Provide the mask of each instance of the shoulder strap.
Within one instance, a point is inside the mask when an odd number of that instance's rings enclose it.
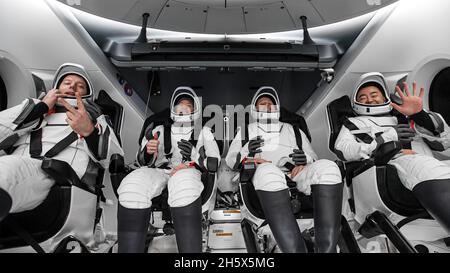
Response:
[[[90,100],[86,100],[84,104],[85,108],[89,115],[92,121],[95,123],[98,117],[102,116],[102,112],[99,106],[92,101]]]
[[[0,151],[4,150],[7,154],[11,154],[14,149],[14,145],[20,138],[19,134],[18,133],[14,133],[14,134],[9,136],[6,138],[1,142],[0,143]],[[44,120],[42,116],[39,120],[38,124],[35,127],[35,128],[39,128]],[[32,135],[32,134],[34,131],[31,131],[31,137]],[[37,131],[40,131],[42,129],[38,129]]]
[[[367,144],[370,144],[373,140],[373,139],[369,134],[363,133],[357,133],[359,134],[354,134],[355,137],[361,141]],[[348,129],[351,131],[359,130],[359,128],[347,118],[344,118],[343,121],[343,125]]]
[[[42,151],[42,128],[40,128],[40,129],[32,131],[30,134],[30,145],[29,152],[31,157],[34,158],[40,158]]]
[[[14,133],[16,134],[11,135],[6,138],[1,142],[0,143],[0,151],[4,150],[8,155],[8,150],[10,150],[13,146],[20,138],[19,134],[18,133]]]
[[[197,130],[195,127],[194,129],[189,140],[189,141],[193,146],[194,148],[197,147],[197,144],[200,133],[201,133],[202,129],[201,130]]]
[[[241,142],[242,142],[241,146],[244,147],[245,145],[249,140],[249,132],[248,125],[250,124],[245,123],[243,130],[241,128],[240,133],[243,134],[242,137]]]
[[[294,132],[298,149],[302,150],[302,137],[300,132],[300,128],[296,125],[293,125]]]
[[[57,155],[58,154],[73,143],[75,141],[78,139],[78,135],[74,132],[72,130],[72,132],[59,142],[52,148],[48,151],[46,153],[44,156],[48,158],[51,158]]]
[[[57,155],[62,151],[72,144],[72,143],[78,139],[78,135],[73,131],[49,150],[45,153],[44,157],[51,158]],[[42,147],[42,129],[32,131],[30,138],[30,156],[33,158],[37,158],[41,159]]]
[[[165,155],[168,160],[170,159],[172,155],[171,152],[172,148],[171,137],[171,123],[168,123],[164,124],[164,132],[163,130],[164,138],[164,149]]]

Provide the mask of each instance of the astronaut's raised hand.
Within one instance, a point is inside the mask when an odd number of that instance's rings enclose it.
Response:
[[[397,133],[398,139],[400,141],[403,143],[408,143],[412,141],[414,136],[415,136],[415,131],[411,128],[410,128],[409,124],[399,124],[394,127]]]
[[[159,132],[158,132],[153,135],[153,139],[151,139],[147,142],[146,146],[146,150],[148,154],[157,156],[158,151],[158,147],[160,143],[159,138]]]
[[[183,160],[187,161],[191,161],[192,159],[192,151],[194,147],[193,144],[186,140],[182,139],[178,143],[177,141],[178,147],[180,150],[181,155],[183,156]]]
[[[417,93],[417,86],[416,82],[413,82],[413,90],[412,95],[409,91],[408,85],[404,81],[404,90],[402,91],[399,86],[396,86],[396,92],[400,97],[402,101],[401,106],[395,103],[391,103],[392,107],[401,113],[407,116],[410,116],[415,114],[421,112],[423,108],[423,104],[424,88],[421,88],[419,93]]]
[[[257,137],[250,140],[248,146],[249,153],[248,156],[250,157],[254,157],[257,153],[261,153],[263,151],[260,149],[263,145],[263,143],[264,141],[261,136],[257,136]]]
[[[90,118],[86,110],[82,101],[80,93],[76,92],[75,94],[77,101],[77,105],[78,109],[76,109],[72,106],[65,100],[62,98],[58,98],[58,102],[62,104],[69,111],[65,113],[67,116],[66,121],[71,127],[74,132],[83,137],[87,137],[93,132],[95,128],[93,123]]]
[[[58,99],[60,94],[58,89],[50,89],[52,90],[48,91],[44,97],[43,99],[42,97],[42,102],[43,102],[47,105],[49,109],[52,109],[55,105]]]
[[[292,153],[288,156],[291,157],[294,162],[295,165],[297,166],[302,165],[306,165],[307,163],[307,159],[306,155],[302,150],[298,149],[294,149]]]

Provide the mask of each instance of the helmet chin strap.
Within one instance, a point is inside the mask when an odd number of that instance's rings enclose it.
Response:
[[[175,122],[171,127],[172,134],[177,135],[184,135],[188,134],[193,131],[194,127],[194,123],[192,122]]]
[[[256,121],[258,128],[259,129],[260,129],[262,133],[278,133],[280,132],[281,124],[278,119],[274,120],[258,120]]]
[[[78,103],[76,98],[72,98],[72,97],[70,98],[64,97],[62,98],[72,106],[76,108]],[[87,103],[85,102],[91,98],[89,97],[84,97],[86,98],[82,98],[82,102],[85,103]],[[56,105],[61,106],[65,106],[57,101],[56,104]]]
[[[77,107],[77,100],[72,98],[65,98],[63,99],[71,105],[71,106],[76,107]],[[64,105],[60,103],[57,100],[56,105],[61,106],[65,107],[64,106]],[[85,100],[86,99],[83,99],[83,103]]]

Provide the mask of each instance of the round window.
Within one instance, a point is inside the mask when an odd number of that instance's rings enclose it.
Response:
[[[442,115],[447,123],[450,124],[450,67],[447,67],[438,73],[434,78],[431,84],[430,89],[429,97],[430,109],[431,110],[438,113]]]
[[[0,111],[6,109],[7,105],[7,97],[6,86],[2,78],[0,76]]]

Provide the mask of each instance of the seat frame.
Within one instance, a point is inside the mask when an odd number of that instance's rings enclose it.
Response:
[[[88,251],[86,245],[93,239],[95,226],[99,222],[102,212],[99,204],[103,196],[102,192],[104,176],[104,169],[100,168],[97,174],[95,185],[88,186],[80,181],[76,174],[71,176],[67,173],[75,173],[69,164],[63,162],[57,167],[52,166],[51,163],[59,160],[47,160],[43,160],[43,168],[48,168],[53,171],[47,174],[55,179],[55,184],[44,201],[34,209],[8,215],[0,224],[0,252],[9,251],[27,252],[33,250],[39,252],[67,252],[72,248],[75,241],[84,252]],[[120,142],[120,129],[123,117],[123,106],[113,101],[106,91],[101,90],[95,102],[109,120]],[[17,231],[17,226],[26,233],[30,240],[26,240]]]
[[[239,193],[238,198],[243,216],[241,223],[245,244],[248,252],[251,253],[264,251],[264,242],[258,242],[258,238],[257,233],[260,228],[267,224],[262,207],[257,196],[254,186],[250,179],[244,179],[248,181],[240,180],[239,187]],[[286,176],[287,183],[291,198],[291,203],[296,219],[309,219],[313,218],[313,205],[312,196],[307,196],[303,193],[299,192],[296,187],[296,183]],[[341,218],[341,235],[338,244],[342,251],[357,253],[361,252],[359,247],[346,219],[343,215]],[[311,138],[307,124],[303,117],[282,108],[280,121],[295,125],[303,131],[310,141]],[[308,251],[313,252],[313,243],[307,240]]]
[[[334,146],[341,127],[343,118],[356,116],[351,107],[349,96],[343,96],[327,104],[327,116],[330,129],[329,149],[340,159],[340,165],[343,166],[346,183],[350,194],[348,202],[352,211],[355,215],[355,220],[361,225],[358,232],[366,238],[371,238],[378,235],[385,234],[394,245],[400,252],[413,253],[418,252],[400,231],[401,226],[393,224],[387,215],[396,215],[396,218],[403,218],[402,225],[418,218],[431,219],[429,215],[410,191],[404,187],[399,178],[396,168],[388,163],[388,162],[396,152],[388,151],[379,151],[377,155],[369,159],[356,162],[347,162],[339,152],[335,150]],[[385,159],[379,160],[375,157],[383,157],[383,153],[389,154]],[[367,195],[368,191],[373,194]],[[394,143],[392,146],[399,145]]]

